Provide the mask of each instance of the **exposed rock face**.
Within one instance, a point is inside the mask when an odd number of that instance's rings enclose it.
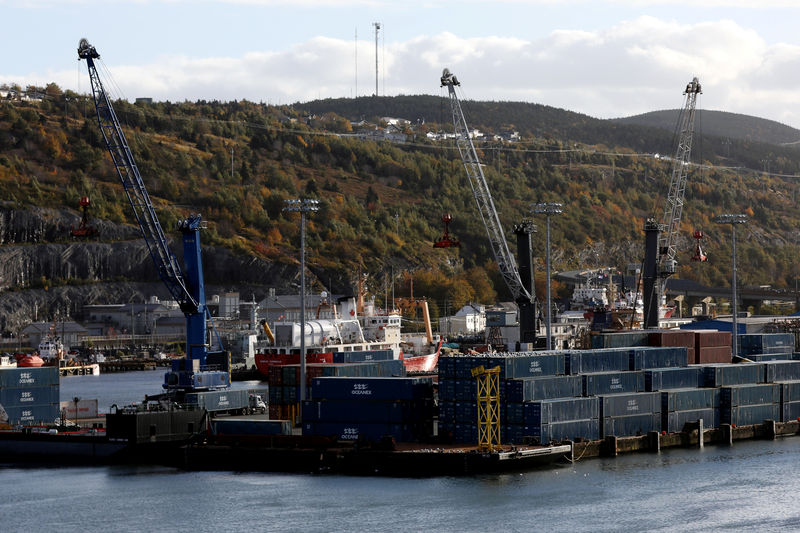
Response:
[[[92,303],[119,303],[142,300],[152,295],[165,299],[172,299],[160,280],[146,245],[137,228],[103,221],[91,221],[100,231],[100,240],[71,240],[69,230],[79,224],[79,216],[68,211],[38,208],[27,211],[0,206],[0,332],[14,332],[32,320],[35,312],[40,319],[48,319],[54,312],[76,314],[82,305]],[[218,292],[239,291],[244,298],[265,296],[269,287],[286,288],[298,274],[297,266],[274,263],[252,257],[235,255],[228,249],[206,246],[203,250],[204,276],[208,295]],[[174,238],[169,244],[181,263],[183,251],[181,241]]]

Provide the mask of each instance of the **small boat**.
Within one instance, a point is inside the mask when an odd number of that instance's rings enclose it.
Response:
[[[17,367],[39,367],[44,366],[44,361],[39,355],[35,354],[23,354],[17,361]]]

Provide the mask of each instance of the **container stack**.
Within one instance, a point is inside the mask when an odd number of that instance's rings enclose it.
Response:
[[[59,405],[59,371],[57,367],[0,368],[0,424],[18,424],[29,425],[43,423],[52,423],[58,420],[60,412]]]
[[[800,381],[791,381],[780,383],[781,389],[781,421],[786,422],[796,420],[800,420]]]
[[[731,386],[725,386],[720,389],[720,407],[721,423],[736,425],[748,425],[761,423],[765,420],[769,419],[777,421],[781,420],[781,386],[777,384],[755,384]]]
[[[790,333],[761,333],[759,334],[746,334],[738,336],[739,348],[739,355],[746,357],[752,360],[775,360],[773,359],[764,359],[761,357],[779,356],[790,360],[795,347],[795,341],[794,334]]]
[[[293,418],[300,400],[300,364],[291,364],[289,365],[277,365],[269,367],[269,411],[271,419],[282,419]],[[363,362],[317,363],[306,364],[306,381],[307,391],[311,391],[311,386],[313,379],[321,377],[378,377],[405,376],[405,368],[401,360],[386,359]],[[360,355],[351,355],[343,358],[360,358]],[[351,352],[355,354],[361,354],[364,352]]]
[[[601,422],[600,427],[601,437],[614,435],[621,436],[646,434],[651,431],[661,431],[661,394],[657,392],[642,392],[638,393],[603,395],[599,397],[600,418]]]
[[[710,388],[678,388],[661,391],[661,430],[669,433],[682,431],[686,423],[702,420],[705,428],[719,427],[720,421],[720,389]]]
[[[311,388],[313,399],[302,402],[303,435],[333,436],[340,440],[354,440],[379,441],[389,436],[398,442],[429,441],[433,433],[434,406],[433,395],[433,379],[428,377],[375,377],[363,378],[341,377],[313,378]]]

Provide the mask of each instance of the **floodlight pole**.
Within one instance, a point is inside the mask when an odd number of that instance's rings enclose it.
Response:
[[[533,206],[534,214],[546,214],[546,296],[547,307],[546,318],[546,350],[552,350],[551,313],[552,309],[551,296],[550,249],[550,216],[562,213],[563,204],[559,203],[538,203]]]
[[[737,278],[736,255],[736,231],[735,229],[737,224],[743,224],[747,222],[747,215],[743,214],[723,214],[716,217],[715,222],[719,224],[730,224],[732,229],[732,359],[735,361],[738,356],[737,296]]]

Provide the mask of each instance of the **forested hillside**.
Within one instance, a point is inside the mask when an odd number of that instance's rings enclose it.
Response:
[[[309,218],[307,229],[307,260],[316,290],[350,290],[359,272],[368,275],[368,286],[380,300],[388,291],[394,273],[396,295],[409,293],[411,276],[415,296],[427,296],[437,306],[457,307],[468,301],[489,303],[509,297],[496,268],[465,172],[452,141],[427,141],[426,132],[450,128],[448,102],[435,96],[403,96],[319,101],[279,108],[245,101],[132,104],[121,100],[114,104],[164,228],[170,232],[179,218],[196,211],[210,222],[203,243],[231,250],[236,256],[292,266],[298,262],[299,226],[298,215],[282,211],[286,198],[309,197],[320,199],[320,211]],[[644,218],[661,215],[671,168],[670,159],[652,155],[672,153],[672,133],[663,129],[602,120],[539,105],[507,102],[464,102],[469,125],[487,132],[520,131],[521,142],[481,141],[477,146],[499,215],[514,250],[512,225],[530,215],[530,204],[545,201],[565,203],[564,213],[552,220],[554,270],[611,266],[619,268],[642,260]],[[761,169],[765,152],[772,155],[771,173],[800,174],[800,151],[745,139],[724,143],[721,137],[705,136],[695,141],[703,166],[693,167],[687,188],[679,257],[679,276],[725,286],[730,276],[729,228],[714,225],[713,214],[746,212],[753,217],[737,238],[741,283],[792,286],[799,273],[796,259],[800,244],[800,215],[796,209],[797,181],[745,169]],[[89,195],[93,221],[114,224],[132,223],[127,200],[105,150],[91,107],[84,97],[50,86],[40,102],[8,101],[0,102],[0,181],[6,210],[23,211],[38,207],[77,210],[79,197]],[[366,140],[355,136],[350,121],[366,120],[355,130],[366,131],[381,123],[380,117],[408,118],[408,143]],[[434,249],[431,243],[442,235],[441,215],[452,213],[451,233],[463,246],[450,250]],[[705,230],[709,264],[691,264],[693,229]],[[265,283],[283,292],[291,289],[291,277]],[[535,255],[543,257],[544,231],[533,236]],[[36,236],[2,244],[8,246],[43,242]],[[43,283],[94,283],[98,279],[60,280]],[[48,241],[71,241],[67,228]],[[131,234],[98,236],[100,240],[132,239]],[[224,274],[208,282],[225,285]],[[3,290],[20,289],[4,281]]]

